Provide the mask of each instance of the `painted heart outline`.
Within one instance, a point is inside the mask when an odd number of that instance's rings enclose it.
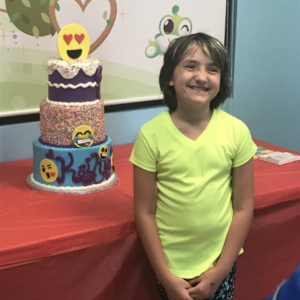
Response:
[[[110,12],[109,21],[110,19],[112,25],[110,26],[107,24],[100,36],[96,39],[93,44],[90,45],[90,49],[89,54],[93,52],[102,44],[109,34],[113,27],[114,26],[117,12],[117,5],[116,0],[108,0],[110,4],[111,9]],[[57,21],[56,14],[55,3],[59,1],[60,0],[49,1],[49,15],[51,19],[51,21],[57,33],[59,33],[61,29]],[[83,13],[87,6],[92,0],[86,0],[84,4],[79,0],[75,0],[75,1],[81,8]]]

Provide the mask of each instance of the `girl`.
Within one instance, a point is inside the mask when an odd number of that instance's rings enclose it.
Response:
[[[231,93],[232,87],[228,72],[227,52],[223,45],[213,37],[202,33],[181,37],[171,43],[164,57],[164,63],[160,73],[159,83],[169,110],[160,114],[142,127],[137,138],[130,160],[134,165],[134,198],[136,222],[139,235],[151,264],[156,274],[159,293],[162,299],[176,300],[209,299],[233,299],[235,272],[235,262],[244,242],[252,219],[253,209],[253,163],[252,158],[257,149],[245,124],[221,110],[217,109]]]

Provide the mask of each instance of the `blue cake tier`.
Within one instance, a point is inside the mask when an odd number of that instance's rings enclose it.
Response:
[[[47,189],[53,191],[64,191],[64,189],[78,191],[83,191],[97,188],[102,185],[106,186],[115,185],[117,177],[114,172],[113,159],[113,152],[111,144],[111,139],[108,137],[106,142],[99,145],[83,148],[63,148],[53,147],[41,144],[38,137],[33,142],[33,165],[34,163],[33,173],[30,180],[36,188]]]

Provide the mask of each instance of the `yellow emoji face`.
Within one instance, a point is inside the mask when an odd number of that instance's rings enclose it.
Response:
[[[85,58],[88,56],[90,48],[90,41],[89,36],[86,30],[81,26],[77,24],[68,24],[61,29],[58,35],[57,41],[57,45],[58,51],[62,59],[66,61]]]
[[[113,161],[113,152],[111,155],[111,172],[114,173],[115,169]]]
[[[58,175],[58,171],[57,167],[54,162],[48,159],[43,159],[40,164],[40,171],[42,179],[46,182],[53,182],[57,179]]]
[[[107,157],[108,151],[108,147],[105,145],[104,145],[100,147],[99,152],[99,157],[101,160],[105,160]]]
[[[92,128],[90,126],[86,125],[81,125],[83,126],[76,127],[74,131],[72,133],[72,140],[76,147],[80,147],[78,148],[85,147],[89,147],[93,144],[94,138],[94,132]]]

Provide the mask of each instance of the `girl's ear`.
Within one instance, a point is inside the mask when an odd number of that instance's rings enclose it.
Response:
[[[174,86],[174,83],[172,79],[171,79],[169,83],[169,86]]]

